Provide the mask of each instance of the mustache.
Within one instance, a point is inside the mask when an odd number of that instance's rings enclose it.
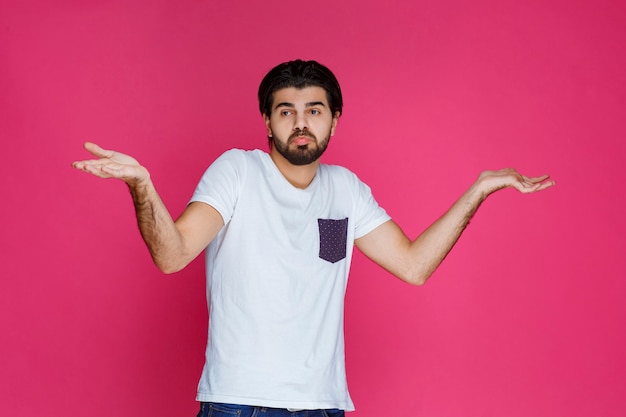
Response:
[[[288,141],[290,142],[295,139],[299,137],[308,137],[316,141],[317,140],[315,136],[307,130],[305,129],[297,129],[294,133],[289,136]]]

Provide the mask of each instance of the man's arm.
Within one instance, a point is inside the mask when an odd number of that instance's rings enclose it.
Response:
[[[174,222],[152,183],[148,170],[130,156],[117,152],[103,149],[92,143],[86,143],[85,148],[99,159],[73,162],[74,167],[102,178],[114,178],[122,180],[128,185],[134,204],[139,228],[142,236],[148,247],[154,262],[162,272],[171,273],[181,270],[193,260],[210,242],[223,226],[223,220],[218,211],[205,203],[193,203],[188,206],[178,219]]]
[[[371,232],[355,241],[356,246],[367,256],[381,266],[404,281],[417,285],[423,284],[441,263],[455,244],[481,204],[491,193],[504,188],[512,187],[523,193],[533,193],[553,186],[555,181],[549,181],[547,175],[529,179],[511,168],[498,171],[484,171],[478,179],[455,203],[448,211],[412,242],[394,221],[388,221]]]

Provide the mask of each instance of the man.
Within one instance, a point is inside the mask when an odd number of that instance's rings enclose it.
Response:
[[[152,185],[148,171],[132,157],[88,143],[84,147],[99,159],[75,162],[73,166],[102,178],[119,178],[128,184],[135,206],[139,227],[156,265],[165,273],[178,272],[206,248],[207,287],[210,321],[206,360],[196,397],[201,403],[200,416],[260,416],[297,415],[298,410],[307,410],[307,416],[341,416],[354,408],[346,386],[343,332],[343,301],[354,244],[376,263],[406,282],[421,286],[447,255],[482,202],[493,192],[511,186],[523,193],[537,192],[555,184],[546,177],[528,178],[511,169],[484,172],[448,211],[412,242],[376,202],[367,186],[345,168],[320,164],[320,158],[334,133],[343,107],[340,86],[331,71],[314,61],[297,60],[278,65],[265,76],[259,88],[259,106],[267,129],[271,152],[232,150],[223,154],[208,168],[183,214],[174,222]]]

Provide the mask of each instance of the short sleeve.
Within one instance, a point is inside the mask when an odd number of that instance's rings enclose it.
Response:
[[[354,175],[354,181],[356,182],[355,189],[357,194],[355,211],[356,215],[355,228],[355,240],[364,236],[382,224],[391,219],[391,218],[375,199],[369,186],[360,180]]]
[[[218,211],[222,217],[225,224],[229,222],[233,214],[242,184],[245,177],[246,163],[245,151],[234,149],[226,152],[216,159],[205,172],[201,178],[189,203],[196,202],[202,202],[210,205]]]

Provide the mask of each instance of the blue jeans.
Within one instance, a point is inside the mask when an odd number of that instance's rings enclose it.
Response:
[[[202,402],[200,405],[200,411],[196,417],[344,417],[344,411],[336,409],[316,410],[289,411],[285,409],[241,405],[217,403],[212,403]]]

